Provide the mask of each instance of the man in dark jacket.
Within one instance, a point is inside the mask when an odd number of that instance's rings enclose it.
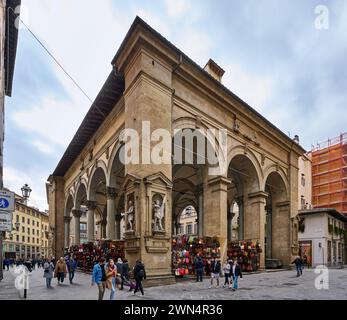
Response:
[[[73,283],[73,281],[77,267],[77,262],[74,257],[70,257],[70,258],[66,260],[66,263],[69,274],[69,279],[71,285]]]
[[[299,276],[302,275],[302,269],[303,263],[302,259],[298,256],[297,256],[292,263],[293,264],[295,264],[297,273],[297,277],[301,277]]]
[[[134,291],[134,295],[136,294],[138,290],[140,290],[143,296],[144,294],[144,292],[142,284],[143,279],[146,279],[145,265],[140,261],[142,260],[137,260],[134,269],[134,277],[136,282],[136,286]]]
[[[124,286],[124,283],[129,282],[129,276],[130,268],[127,260],[126,259],[123,261],[121,273],[121,277],[122,281],[121,282],[121,286],[120,290],[123,290]],[[130,290],[132,289],[130,286]]]
[[[212,288],[213,284],[213,280],[216,279],[217,283],[217,289],[219,286],[219,280],[221,269],[221,264],[219,260],[217,259],[212,259],[211,268],[211,284],[209,288]]]
[[[241,279],[243,278],[242,274],[241,269],[237,261],[237,259],[235,259],[234,263],[231,269],[231,273],[233,280],[233,285],[232,290],[234,291],[238,289],[238,279],[241,278]]]
[[[200,256],[198,256],[195,262],[196,278],[196,282],[203,282],[203,269],[204,267],[202,259]]]

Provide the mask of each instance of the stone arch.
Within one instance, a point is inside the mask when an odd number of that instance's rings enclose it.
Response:
[[[113,171],[118,167],[123,167],[124,169],[124,160],[123,163],[120,157],[120,153],[121,149],[124,144],[119,142],[117,142],[114,147],[111,153],[108,163],[107,174],[107,178],[108,186],[115,188],[116,188],[118,184],[119,187],[122,183],[122,181],[118,183]]]
[[[64,216],[69,217],[71,216],[71,212],[74,207],[74,199],[73,195],[70,190],[66,198],[64,214]]]
[[[282,170],[277,170],[272,167],[270,167],[267,173],[264,187],[265,191],[268,195],[266,201],[266,217],[265,240],[265,253],[266,259],[279,259],[285,266],[290,264],[288,253],[291,249],[290,234],[291,227],[290,206],[288,188],[286,185],[287,180]]]
[[[256,171],[259,183],[259,188],[261,187],[263,183],[264,177],[263,171],[258,159],[253,151],[249,149],[245,149],[245,146],[241,145],[238,145],[230,150],[228,154],[228,162],[229,166],[233,159],[237,156],[244,156],[252,163],[254,168]]]
[[[289,196],[289,183],[288,178],[286,174],[282,168],[275,164],[271,164],[273,165],[269,165],[264,171],[264,178],[262,182],[261,189],[261,190],[265,191],[266,183],[268,179],[271,174],[276,173],[280,176],[284,184],[287,197]]]
[[[195,130],[201,130],[204,134],[207,139],[207,143],[215,146],[216,156],[218,160],[218,165],[210,166],[211,167],[215,167],[223,165],[225,170],[222,170],[226,175],[228,160],[227,154],[225,155],[219,152],[222,148],[220,144],[218,132],[217,131],[223,128],[213,128],[209,127],[202,123],[198,128],[196,125],[197,119],[192,117],[181,117],[174,120],[173,125],[172,131],[174,136],[174,130],[188,130],[186,129]],[[216,136],[213,142],[211,137],[207,135],[207,129],[214,129]],[[225,130],[225,144],[227,144],[227,133]]]
[[[87,200],[87,191],[86,184],[82,182],[82,179],[78,186],[77,185],[76,191],[74,204],[74,208],[76,209],[80,209],[81,205],[85,204],[85,203]]]
[[[100,178],[104,178],[105,182],[105,188],[108,184],[108,180],[107,167],[104,161],[100,160],[98,160],[96,164],[93,168],[90,175],[89,182],[87,190],[88,198],[88,200],[95,200],[95,187],[96,187],[95,183],[97,183],[96,180]]]

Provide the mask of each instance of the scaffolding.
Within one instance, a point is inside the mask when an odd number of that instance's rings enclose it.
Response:
[[[314,208],[333,208],[347,216],[347,132],[335,138],[319,144],[315,147],[312,147],[311,155],[312,159],[312,200]]]

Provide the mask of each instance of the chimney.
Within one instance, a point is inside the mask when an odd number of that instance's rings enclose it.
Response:
[[[209,60],[206,65],[205,64],[204,70],[208,73],[219,82],[222,82],[222,78],[225,73],[225,71],[215,62],[211,59],[209,59]]]
[[[294,139],[293,139],[295,143],[299,144],[300,143],[299,136],[297,135],[295,135]]]

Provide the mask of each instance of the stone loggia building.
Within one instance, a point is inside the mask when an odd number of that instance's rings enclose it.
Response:
[[[224,71],[211,59],[203,70],[181,51],[137,17],[131,27],[112,62],[113,69],[54,172],[49,178],[48,197],[55,256],[61,255],[69,235],[71,218],[75,220],[77,240],[82,207],[88,207],[88,240],[94,241],[96,225],[104,238],[116,240],[121,237],[121,222],[125,219],[126,256],[132,265],[139,257],[145,263],[149,277],[164,277],[171,274],[171,239],[176,230],[178,216],[186,206],[193,205],[198,213],[198,235],[216,237],[220,240],[222,253],[225,258],[233,204],[238,203],[240,218],[240,238],[258,240],[265,250],[260,257],[260,266],[265,267],[265,258],[280,259],[286,266],[298,251],[297,229],[298,195],[298,159],[306,151],[262,116],[221,84]],[[192,164],[156,164],[142,160],[139,164],[123,164],[119,156],[122,145],[120,135],[124,128],[136,129],[142,138],[143,121],[149,121],[151,133],[158,129],[167,129],[172,138],[176,129],[199,129],[205,133],[207,129],[226,130],[226,134],[220,143],[227,149],[227,155],[217,154],[218,160],[228,164],[224,173],[216,175],[209,174],[208,166],[197,161]],[[139,143],[140,155],[146,144]],[[150,142],[150,148],[159,143]],[[170,145],[164,147],[173,152]]]

